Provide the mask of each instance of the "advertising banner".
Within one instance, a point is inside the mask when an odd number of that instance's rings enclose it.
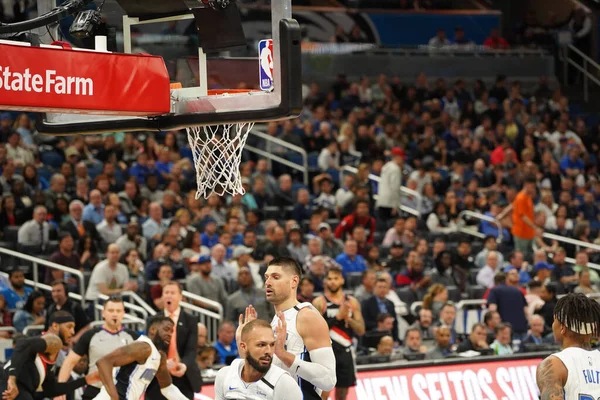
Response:
[[[400,399],[427,400],[539,400],[539,393],[536,383],[535,375],[537,366],[543,359],[528,359],[526,360],[505,360],[494,362],[460,364],[363,372],[358,373],[357,386],[351,389],[347,398],[349,400],[395,400]],[[201,394],[196,395],[196,400],[209,400],[214,398],[214,386],[203,386]]]
[[[65,49],[33,47],[0,43],[0,109],[21,111],[70,112],[116,115],[147,116],[170,113],[170,79],[162,57],[105,53]]]

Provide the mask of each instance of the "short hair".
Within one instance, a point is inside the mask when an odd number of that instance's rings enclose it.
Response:
[[[16,267],[8,272],[8,276],[10,280],[11,279],[15,273],[22,273],[24,276],[24,272]]]
[[[534,289],[542,287],[543,283],[541,281],[535,280],[531,280],[528,284],[529,289]]]
[[[305,276],[301,278],[299,286],[301,286],[303,283],[308,282],[314,286],[315,284],[315,282],[313,278],[309,276]]]
[[[497,285],[504,283],[506,279],[507,275],[506,273],[502,272],[498,272],[494,277],[494,284]]]
[[[484,323],[487,325],[491,320],[494,314],[498,312],[496,311],[487,311],[484,317]]]
[[[537,185],[537,180],[535,176],[529,175],[525,177],[523,184],[532,184]]]
[[[163,291],[165,287],[170,286],[176,286],[180,294],[181,292],[182,294],[183,289],[180,283],[176,281],[170,281],[163,286]]]
[[[230,320],[223,320],[220,324],[218,328],[218,332],[221,332],[224,327],[229,325],[235,327],[235,324]]]
[[[417,332],[421,338],[421,335],[422,337],[420,329],[416,328],[408,328],[405,333],[404,339],[405,343],[407,339],[409,334],[412,332]]]
[[[506,322],[502,322],[495,327],[494,332],[497,334],[503,330],[507,328],[510,328],[512,331],[512,326],[510,323]]]
[[[169,317],[163,314],[157,314],[149,318],[147,328],[147,332],[149,332],[152,327],[159,325],[163,323],[167,323],[174,324],[173,320]]]
[[[442,306],[440,309],[440,311],[444,309],[444,308],[451,307],[455,310],[456,310],[456,306],[453,302],[449,301],[446,301]]]
[[[337,274],[341,276],[343,276],[343,273],[342,268],[336,265],[333,265],[329,267],[326,272],[325,277],[328,277],[330,273]]]
[[[71,211],[73,207],[77,206],[81,206],[79,207],[84,208],[84,203],[79,200],[73,200],[69,205],[69,211]],[[84,181],[84,182],[88,183],[85,181]]]
[[[51,287],[62,285],[66,294],[68,297],[69,291],[67,283],[61,280],[55,280],[51,282]]]
[[[258,328],[265,328],[271,330],[272,330],[272,328],[270,324],[266,321],[261,319],[255,319],[246,324],[242,330],[241,335],[241,340],[244,341],[246,340],[247,336],[251,333],[253,329]]]
[[[359,198],[355,203],[355,208],[356,210],[361,203],[368,205],[366,206],[369,207],[370,205],[368,200],[361,198]]]
[[[377,323],[382,323],[388,318],[393,318],[392,315],[386,312],[387,313],[379,313],[377,316]]]
[[[118,295],[112,295],[104,302],[104,306],[110,302],[111,303],[120,303],[124,305],[124,301],[122,297]]]
[[[299,279],[302,279],[302,269],[300,265],[294,258],[288,257],[277,257],[268,263],[267,268],[271,266],[279,266],[283,269],[299,277]]]
[[[554,283],[550,282],[546,284],[545,283],[544,287],[547,291],[555,296],[556,296],[557,292],[557,285]]]
[[[471,332],[475,331],[477,328],[481,328],[485,330],[487,330],[487,328],[484,324],[480,322],[477,322],[472,325],[472,327]]]

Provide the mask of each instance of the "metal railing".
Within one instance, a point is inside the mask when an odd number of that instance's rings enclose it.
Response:
[[[260,131],[254,128],[249,133],[268,142],[270,142],[290,150],[301,154],[303,162],[301,166],[282,157],[247,144],[244,147],[244,149],[255,153],[262,157],[278,162],[291,168],[302,172],[303,176],[303,182],[305,186],[309,186],[308,169],[308,154],[304,148],[294,145]]]
[[[417,209],[416,209],[402,205],[398,208],[403,211],[416,216],[419,217],[421,216],[422,201],[422,196],[420,193],[408,188],[404,186],[401,186],[401,190],[404,194],[413,196],[417,198]],[[354,167],[348,166],[342,166],[341,171],[342,177],[344,173],[350,173],[355,175],[358,173],[358,169]],[[379,176],[369,173],[369,179],[378,183],[380,183],[381,180]],[[373,195],[374,199],[377,199],[378,195]]]
[[[26,327],[25,327],[22,333],[24,334],[22,335],[28,336],[32,331],[37,332],[42,332],[44,329],[44,325],[30,325]]]
[[[198,316],[198,322],[202,323],[207,327],[208,335],[207,341],[211,342],[217,339],[216,334],[220,323],[223,319],[223,306],[219,303],[201,296],[196,295],[187,291],[183,291],[183,296],[189,299],[198,301],[214,307],[218,310],[218,313],[203,308],[188,302],[181,302],[179,306]]]
[[[498,231],[497,242],[500,243],[503,238],[503,228],[500,221],[494,217],[488,216],[484,214],[467,210],[462,210],[458,215],[458,219],[462,219],[466,216],[471,217],[492,223],[497,227]],[[468,233],[468,228],[464,228],[466,229],[461,229],[461,232]],[[484,238],[486,236],[480,232],[476,232],[482,235],[478,237]]]
[[[600,87],[600,79],[598,79],[596,75],[600,75],[600,65],[588,56],[572,45],[570,44],[566,46],[563,46],[559,52],[560,57],[563,63],[563,78],[565,83],[568,82],[568,66],[571,66],[583,74],[583,88],[584,100],[587,104],[589,100],[589,81],[591,81]],[[581,65],[570,57],[569,56],[570,50],[580,57],[583,65]],[[588,70],[589,66],[594,68],[593,73]]]
[[[79,278],[78,287],[79,285],[79,293],[81,297],[81,301],[84,306],[85,302],[85,285],[84,276],[82,272],[78,270],[60,265],[37,257],[31,256],[15,251],[4,248],[0,248],[0,254],[4,254],[14,258],[21,259],[32,263],[33,269],[33,287],[37,288],[39,284],[39,269],[38,265],[41,265],[66,272]]]

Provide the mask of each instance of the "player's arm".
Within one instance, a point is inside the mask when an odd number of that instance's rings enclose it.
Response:
[[[90,374],[85,377],[67,382],[58,382],[56,376],[50,368],[47,373],[42,386],[44,394],[48,397],[52,397],[61,396],[70,393],[83,386],[92,384],[98,381],[98,374],[94,373]]]
[[[143,364],[151,354],[152,350],[149,344],[145,342],[135,342],[128,345],[121,347],[99,359],[96,364],[100,378],[100,379],[111,399],[117,399],[119,398],[116,387],[113,380],[113,368],[123,366],[135,362],[139,364]]]
[[[68,354],[61,367],[58,376],[58,382],[67,382],[71,375],[72,370],[79,361],[83,355],[89,353],[89,345],[93,336],[97,331],[96,329],[92,329],[86,331],[81,337],[79,341],[74,345],[72,350]]]
[[[536,380],[540,390],[540,400],[563,400],[565,395],[564,390],[564,386],[568,376],[568,372],[563,363],[556,356],[549,356],[541,362],[537,369],[536,376]]]
[[[352,317],[347,320],[349,327],[353,330],[355,334],[359,336],[363,336],[366,331],[364,319],[362,315],[361,306],[357,299],[352,296],[349,296],[349,300],[352,311]]]
[[[329,328],[324,318],[313,309],[301,309],[297,317],[297,325],[298,333],[302,338],[306,348],[310,355],[311,362],[307,362],[303,360],[291,353],[286,351],[284,347],[287,327],[282,312],[279,316],[279,325],[276,329],[276,340],[275,353],[282,362],[292,371],[297,375],[324,391],[329,391],[333,389],[336,383],[336,363],[329,336]]]
[[[273,394],[273,399],[290,400],[303,400],[303,395],[299,385],[288,373],[286,373],[280,377],[275,386]]]
[[[169,400],[188,400],[180,391],[177,387],[172,384],[172,380],[171,375],[167,367],[167,354],[161,351],[161,358],[158,370],[156,374],[156,378],[158,382],[160,389],[162,395]]]

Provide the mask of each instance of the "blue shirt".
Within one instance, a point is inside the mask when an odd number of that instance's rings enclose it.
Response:
[[[91,203],[84,207],[82,217],[83,221],[89,221],[97,225],[103,221],[104,217],[104,204],[102,204],[97,208]]]
[[[201,233],[201,239],[202,245],[211,248],[217,244],[218,244],[219,240],[219,235],[217,234],[212,235],[214,236],[209,236],[205,233]]]
[[[568,169],[577,169],[581,171],[584,171],[584,163],[582,159],[578,158],[575,160],[571,160],[569,156],[565,156],[560,162],[560,168],[563,173],[566,173],[567,168]]]
[[[480,231],[486,236],[492,236],[496,238],[498,237],[498,229],[497,225],[491,222],[486,221],[482,220],[480,226]],[[502,230],[503,240],[507,240],[510,236],[508,229],[504,228]],[[484,215],[491,217],[493,217],[490,212],[486,212]]]
[[[6,301],[7,307],[10,311],[14,311],[22,309],[29,295],[32,293],[33,289],[29,287],[25,287],[24,290],[25,294],[22,296],[18,295],[12,288],[6,288],[0,292],[4,297]]]
[[[509,322],[512,326],[515,333],[525,333],[528,329],[528,323],[525,315],[524,308],[528,305],[525,297],[518,288],[502,284],[492,288],[487,299],[488,304],[495,304],[503,322]]]
[[[230,346],[230,350],[227,350],[223,344],[219,342],[215,343],[214,347],[217,351],[219,358],[219,364],[223,364],[223,366],[226,362],[227,357],[239,356],[236,342],[234,341]]]
[[[141,184],[145,184],[146,178],[148,175],[155,174],[156,170],[147,166],[142,166],[137,163],[136,162],[129,170],[129,175],[136,178],[137,183]],[[159,175],[159,179],[161,178]]]
[[[336,257],[335,261],[342,266],[342,268],[344,275],[349,273],[356,272],[362,272],[367,269],[366,260],[360,255],[356,255],[352,260],[347,254],[343,253]]]

